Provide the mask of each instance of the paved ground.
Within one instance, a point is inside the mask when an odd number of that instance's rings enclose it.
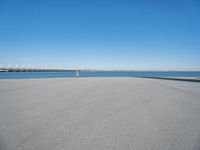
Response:
[[[45,79],[11,80],[0,80],[0,149],[3,150],[200,150],[200,83],[173,81],[154,79],[126,78],[68,78],[66,79]]]

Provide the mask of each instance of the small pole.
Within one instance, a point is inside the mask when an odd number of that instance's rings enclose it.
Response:
[[[80,70],[76,70],[76,77],[79,77],[80,75]]]

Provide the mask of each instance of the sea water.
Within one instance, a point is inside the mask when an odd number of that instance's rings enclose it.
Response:
[[[81,71],[80,73],[80,77],[200,77],[200,71]],[[42,78],[59,78],[76,77],[76,72],[69,72],[65,71],[67,72],[0,72],[0,79],[23,79]]]

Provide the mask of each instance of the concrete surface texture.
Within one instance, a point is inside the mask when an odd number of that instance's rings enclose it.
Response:
[[[200,83],[196,83],[179,81],[161,80],[157,79],[127,78],[122,77],[118,78],[77,78],[55,79],[0,80],[0,149],[3,150],[200,150]]]

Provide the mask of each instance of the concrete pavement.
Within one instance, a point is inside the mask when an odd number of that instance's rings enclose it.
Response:
[[[3,150],[200,150],[200,83],[152,79],[121,77],[114,77],[112,78],[76,78],[54,79],[0,80],[0,149]]]

